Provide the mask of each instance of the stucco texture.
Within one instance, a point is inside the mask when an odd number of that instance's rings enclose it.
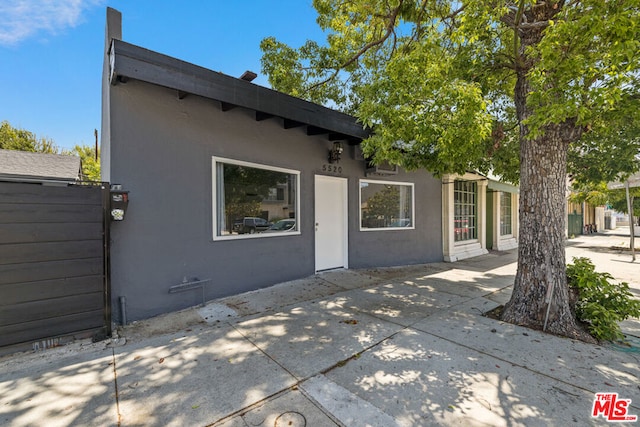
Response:
[[[120,320],[118,298],[126,297],[128,321],[136,320],[202,303],[202,293],[198,290],[169,294],[168,289],[186,279],[212,279],[205,287],[205,299],[209,300],[311,275],[315,273],[314,242],[314,176],[321,173],[331,144],[326,135],[307,136],[304,126],[285,130],[281,118],[256,121],[254,111],[238,108],[223,112],[219,102],[192,95],[179,99],[176,91],[134,80],[110,86],[110,140],[106,141],[110,181],[129,191],[129,204],[124,221],[111,223],[111,277],[114,320]],[[265,238],[213,240],[212,156],[221,157],[300,171],[300,211],[298,215],[300,234]],[[366,178],[415,183],[415,229],[387,231],[359,231],[359,179],[365,178],[364,164],[348,146],[342,156],[340,177],[348,178],[348,256],[350,268],[415,264],[442,260],[441,201],[441,183],[426,172],[402,173],[392,176]]]

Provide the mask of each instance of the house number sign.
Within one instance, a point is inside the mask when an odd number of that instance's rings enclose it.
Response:
[[[331,164],[327,163],[322,165],[322,171],[325,172],[337,174],[342,174],[343,170],[342,166],[335,164]]]

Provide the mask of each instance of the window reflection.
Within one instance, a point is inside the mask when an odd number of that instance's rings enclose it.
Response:
[[[361,215],[361,229],[413,228],[413,184],[402,184],[390,182],[382,182],[361,180],[360,185]]]
[[[290,171],[242,162],[235,162],[231,160],[214,159],[215,168],[216,196],[216,236],[249,235],[267,233],[298,231],[297,214],[298,171]]]

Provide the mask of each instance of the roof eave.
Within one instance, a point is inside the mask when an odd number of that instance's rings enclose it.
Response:
[[[114,38],[110,50],[110,84],[116,84],[124,79],[130,78],[173,89],[179,92],[200,96],[221,102],[223,109],[235,106],[254,110],[257,115],[278,117],[313,128],[314,132],[328,133],[333,139],[343,139],[353,144],[357,144],[370,135],[370,131],[362,126],[353,116],[236,78],[158,53]]]

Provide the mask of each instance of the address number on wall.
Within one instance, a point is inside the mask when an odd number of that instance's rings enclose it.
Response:
[[[342,174],[343,168],[342,170],[342,166],[331,164],[323,164],[322,167],[322,171],[331,173]]]

